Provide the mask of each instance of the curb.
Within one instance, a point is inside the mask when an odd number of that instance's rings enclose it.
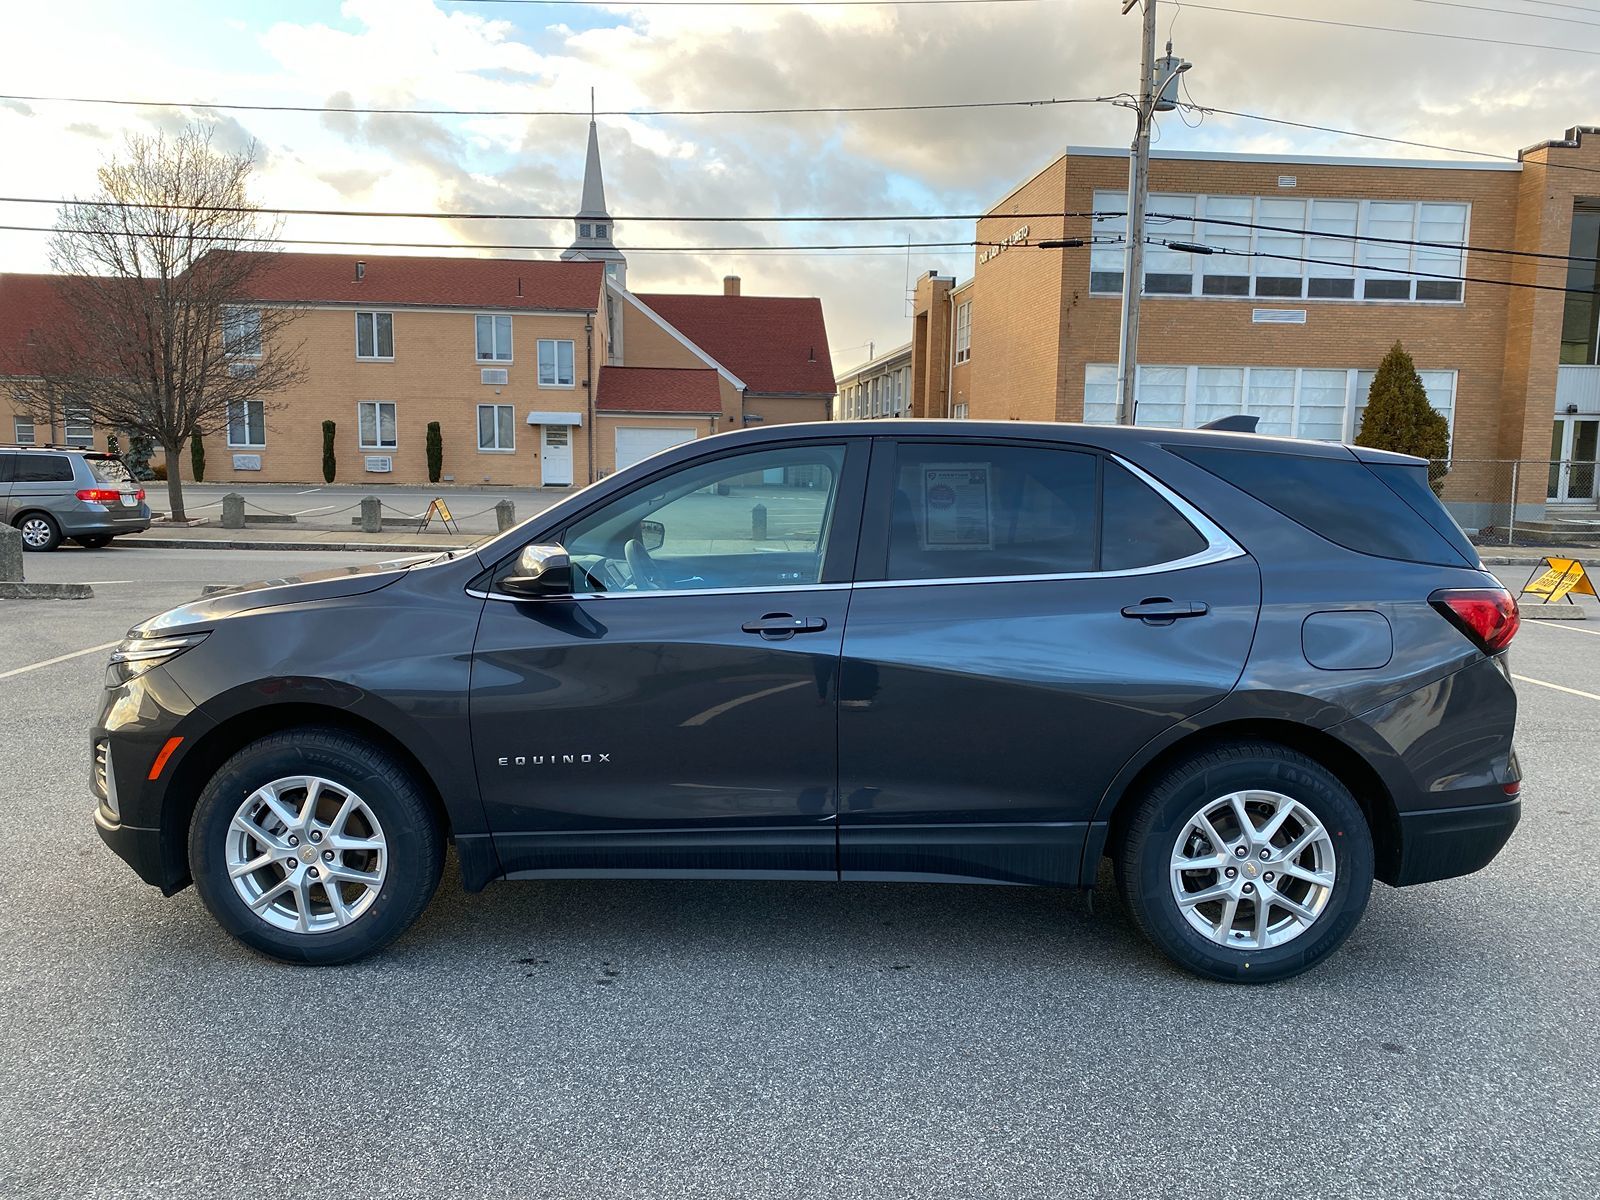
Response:
[[[81,583],[33,583],[0,581],[0,599],[23,600],[91,600],[94,594],[90,585]]]
[[[464,545],[431,545],[423,544],[262,541],[222,539],[150,538],[139,536],[122,539],[122,549],[138,546],[171,549],[213,549],[312,552],[323,551],[339,553],[364,551],[393,554],[422,554],[465,549]]]
[[[1560,603],[1531,603],[1517,606],[1520,616],[1524,619],[1547,620],[1588,620],[1587,611],[1579,605]]]

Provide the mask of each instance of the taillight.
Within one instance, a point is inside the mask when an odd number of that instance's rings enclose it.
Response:
[[[144,489],[141,488],[136,491],[135,496],[136,501],[143,502],[147,496]]]
[[[76,494],[77,500],[100,503],[116,503],[119,499],[120,493],[114,489],[93,488],[79,490]]]
[[[1520,625],[1520,618],[1515,600],[1506,589],[1486,588],[1482,589],[1444,589],[1436,591],[1429,597],[1429,603],[1488,655],[1504,650],[1510,644]]]

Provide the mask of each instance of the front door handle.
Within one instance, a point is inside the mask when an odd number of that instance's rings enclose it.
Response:
[[[799,633],[819,632],[827,629],[827,621],[820,617],[799,617],[785,613],[765,614],[761,619],[745,622],[741,627],[744,632],[758,635],[767,640],[785,640]]]
[[[1148,598],[1140,603],[1124,607],[1120,610],[1124,617],[1143,620],[1148,623],[1166,625],[1177,619],[1202,616],[1208,614],[1209,606],[1203,602],[1176,602],[1168,598]]]

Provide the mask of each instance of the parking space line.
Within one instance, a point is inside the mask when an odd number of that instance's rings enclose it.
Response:
[[[298,517],[298,516],[327,511],[335,506],[330,505],[315,508],[300,510],[290,514],[292,516]]]
[[[1600,702],[1600,694],[1585,691],[1522,675],[1513,673],[1512,678],[1520,682],[1532,684],[1580,697]]]
[[[0,673],[0,680],[16,676],[73,659],[109,649],[120,643],[120,639],[55,657]]]
[[[1551,629],[1559,629],[1569,632],[1575,632],[1592,636],[1600,636],[1600,631],[1574,627],[1569,621],[1526,620],[1521,624],[1520,629],[1536,628]]]

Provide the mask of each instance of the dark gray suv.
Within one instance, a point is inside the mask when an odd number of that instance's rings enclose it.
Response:
[[[117,535],[148,530],[152,513],[145,501],[145,492],[121,459],[106,453],[55,447],[0,447],[0,520],[19,529],[26,551],[51,551],[68,538],[87,548],[104,547]]]
[[[1091,887],[1105,857],[1141,930],[1184,968],[1223,980],[1268,982],[1308,969],[1341,943],[1361,918],[1373,879],[1406,886],[1479,870],[1509,838],[1520,812],[1513,687],[1505,658],[1517,611],[1433,493],[1422,461],[1380,452],[1227,433],[1011,423],[865,422],[749,429],[673,448],[602,481],[469,552],[283,579],[205,598],[138,624],[113,655],[92,743],[99,833],[145,879],[170,894],[193,881],[218,922],[247,945],[285,960],[337,963],[382,947],[414,921],[438,883],[447,840],[470,892],[496,879],[586,876],[928,881]]]

